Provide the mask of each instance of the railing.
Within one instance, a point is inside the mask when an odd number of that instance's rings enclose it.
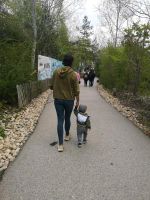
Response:
[[[48,89],[49,89],[50,83],[50,79],[45,79],[47,80],[39,81],[34,81],[27,83],[21,84],[16,86],[17,90],[18,98],[18,104],[19,108],[20,108],[30,103],[32,99],[37,97],[40,94]]]

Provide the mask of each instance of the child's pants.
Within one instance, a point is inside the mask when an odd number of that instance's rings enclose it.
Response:
[[[82,141],[85,141],[87,137],[87,128],[85,127],[77,126],[77,133],[78,143],[82,143]]]

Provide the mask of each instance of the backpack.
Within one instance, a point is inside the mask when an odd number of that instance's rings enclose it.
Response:
[[[86,74],[88,73],[84,74],[84,79],[87,79],[88,78],[88,74]]]

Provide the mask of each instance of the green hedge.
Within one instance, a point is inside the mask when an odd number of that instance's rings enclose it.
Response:
[[[126,49],[122,46],[115,48],[112,46],[107,46],[109,47],[103,49],[100,53],[99,58],[100,56],[100,63],[97,68],[97,72],[101,82],[105,87],[111,90],[115,88],[119,91],[128,91],[133,92],[133,88],[135,75],[135,69],[131,62],[130,62],[125,50]],[[150,55],[146,55],[142,60],[143,64],[142,65],[140,79],[140,83],[138,89],[138,93],[139,93],[143,95],[150,95]]]

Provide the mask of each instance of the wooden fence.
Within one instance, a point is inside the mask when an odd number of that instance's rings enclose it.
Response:
[[[37,97],[40,94],[48,89],[49,89],[50,83],[50,79],[46,79],[48,80],[38,81],[34,81],[27,83],[21,84],[16,86],[17,90],[18,98],[18,104],[19,108],[20,108],[30,103],[32,99]]]

